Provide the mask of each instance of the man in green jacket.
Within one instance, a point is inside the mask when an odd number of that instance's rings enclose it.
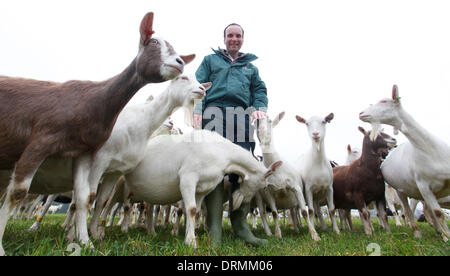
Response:
[[[217,132],[226,138],[246,149],[253,152],[255,145],[253,134],[254,130],[250,122],[267,117],[266,113],[268,103],[266,86],[260,78],[257,67],[250,63],[258,58],[252,54],[239,52],[243,42],[244,32],[240,25],[233,23],[224,28],[224,42],[227,50],[213,50],[214,54],[206,56],[196,72],[196,77],[199,82],[212,82],[212,86],[203,100],[201,104],[197,104],[194,111],[194,128],[198,129],[203,128]],[[223,181],[216,189],[205,198],[207,210],[207,226],[214,244],[220,243],[222,235],[222,219],[224,192]],[[240,208],[230,213],[232,227],[235,235],[249,243],[256,245],[266,244],[267,240],[256,238],[251,232],[246,219],[250,208],[249,204],[243,204]],[[232,184],[230,193],[239,187],[237,175],[229,175],[229,179]]]

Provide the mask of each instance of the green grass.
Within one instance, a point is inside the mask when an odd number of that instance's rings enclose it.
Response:
[[[375,233],[372,237],[367,237],[359,220],[353,220],[356,232],[344,232],[339,235],[332,232],[330,226],[328,231],[318,231],[322,240],[318,242],[312,241],[305,226],[299,234],[283,225],[282,227],[283,239],[272,237],[266,237],[261,227],[253,231],[256,236],[267,238],[269,242],[268,246],[256,247],[249,245],[234,237],[231,229],[228,225],[224,225],[223,241],[221,246],[215,248],[211,246],[207,232],[202,228],[195,230],[199,245],[199,249],[193,249],[184,245],[184,228],[180,228],[180,236],[172,237],[169,229],[156,228],[157,236],[149,236],[145,230],[131,227],[128,233],[122,233],[118,226],[107,228],[105,238],[102,242],[94,241],[95,249],[82,248],[80,254],[84,256],[137,256],[141,255],[164,256],[293,256],[307,255],[322,256],[328,255],[339,256],[366,256],[372,252],[368,246],[372,243],[379,244],[380,254],[384,256],[398,255],[405,256],[450,256],[450,244],[443,241],[427,223],[417,223],[422,234],[422,239],[413,239],[411,228],[403,227],[398,227],[390,220],[392,234],[387,234],[379,227],[378,222],[374,220]],[[39,230],[34,233],[27,231],[33,222],[21,220],[9,220],[3,240],[3,245],[7,255],[48,256],[66,256],[74,253],[68,249],[68,244],[64,239],[65,233],[60,226],[64,219],[65,215],[47,215]]]

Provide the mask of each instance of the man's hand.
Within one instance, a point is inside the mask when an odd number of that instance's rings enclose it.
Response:
[[[194,126],[193,124],[194,129],[198,130],[201,129],[202,123],[202,115],[200,114],[194,114],[193,117],[193,122]]]
[[[255,120],[264,119],[262,118],[267,118],[268,116],[266,112],[260,111],[254,111],[251,115],[251,124],[253,124]]]

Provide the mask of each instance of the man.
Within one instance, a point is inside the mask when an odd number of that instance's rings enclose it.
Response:
[[[194,113],[194,128],[198,129],[202,128],[216,131],[226,138],[246,149],[253,152],[255,145],[253,138],[253,127],[249,122],[266,117],[267,106],[268,102],[266,86],[259,76],[258,69],[251,62],[258,58],[252,54],[239,52],[244,40],[244,31],[240,25],[233,23],[224,28],[224,42],[226,49],[213,50],[214,54],[206,56],[196,72],[198,82],[213,82],[212,86],[201,104],[197,104]],[[213,244],[220,243],[222,235],[222,218],[224,193],[224,186],[223,181],[216,189],[205,198],[207,209],[207,225]],[[243,204],[240,208],[230,214],[232,226],[235,235],[249,243],[256,245],[266,244],[267,240],[256,238],[251,232],[246,219],[249,211],[249,204]],[[232,184],[231,192],[239,187],[237,175],[230,175],[229,179]]]

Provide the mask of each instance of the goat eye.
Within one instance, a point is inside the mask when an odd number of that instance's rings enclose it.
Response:
[[[189,80],[188,77],[184,76],[180,77],[184,80],[188,81]]]
[[[159,41],[155,39],[151,39],[150,42],[151,45],[155,46],[159,44]]]

